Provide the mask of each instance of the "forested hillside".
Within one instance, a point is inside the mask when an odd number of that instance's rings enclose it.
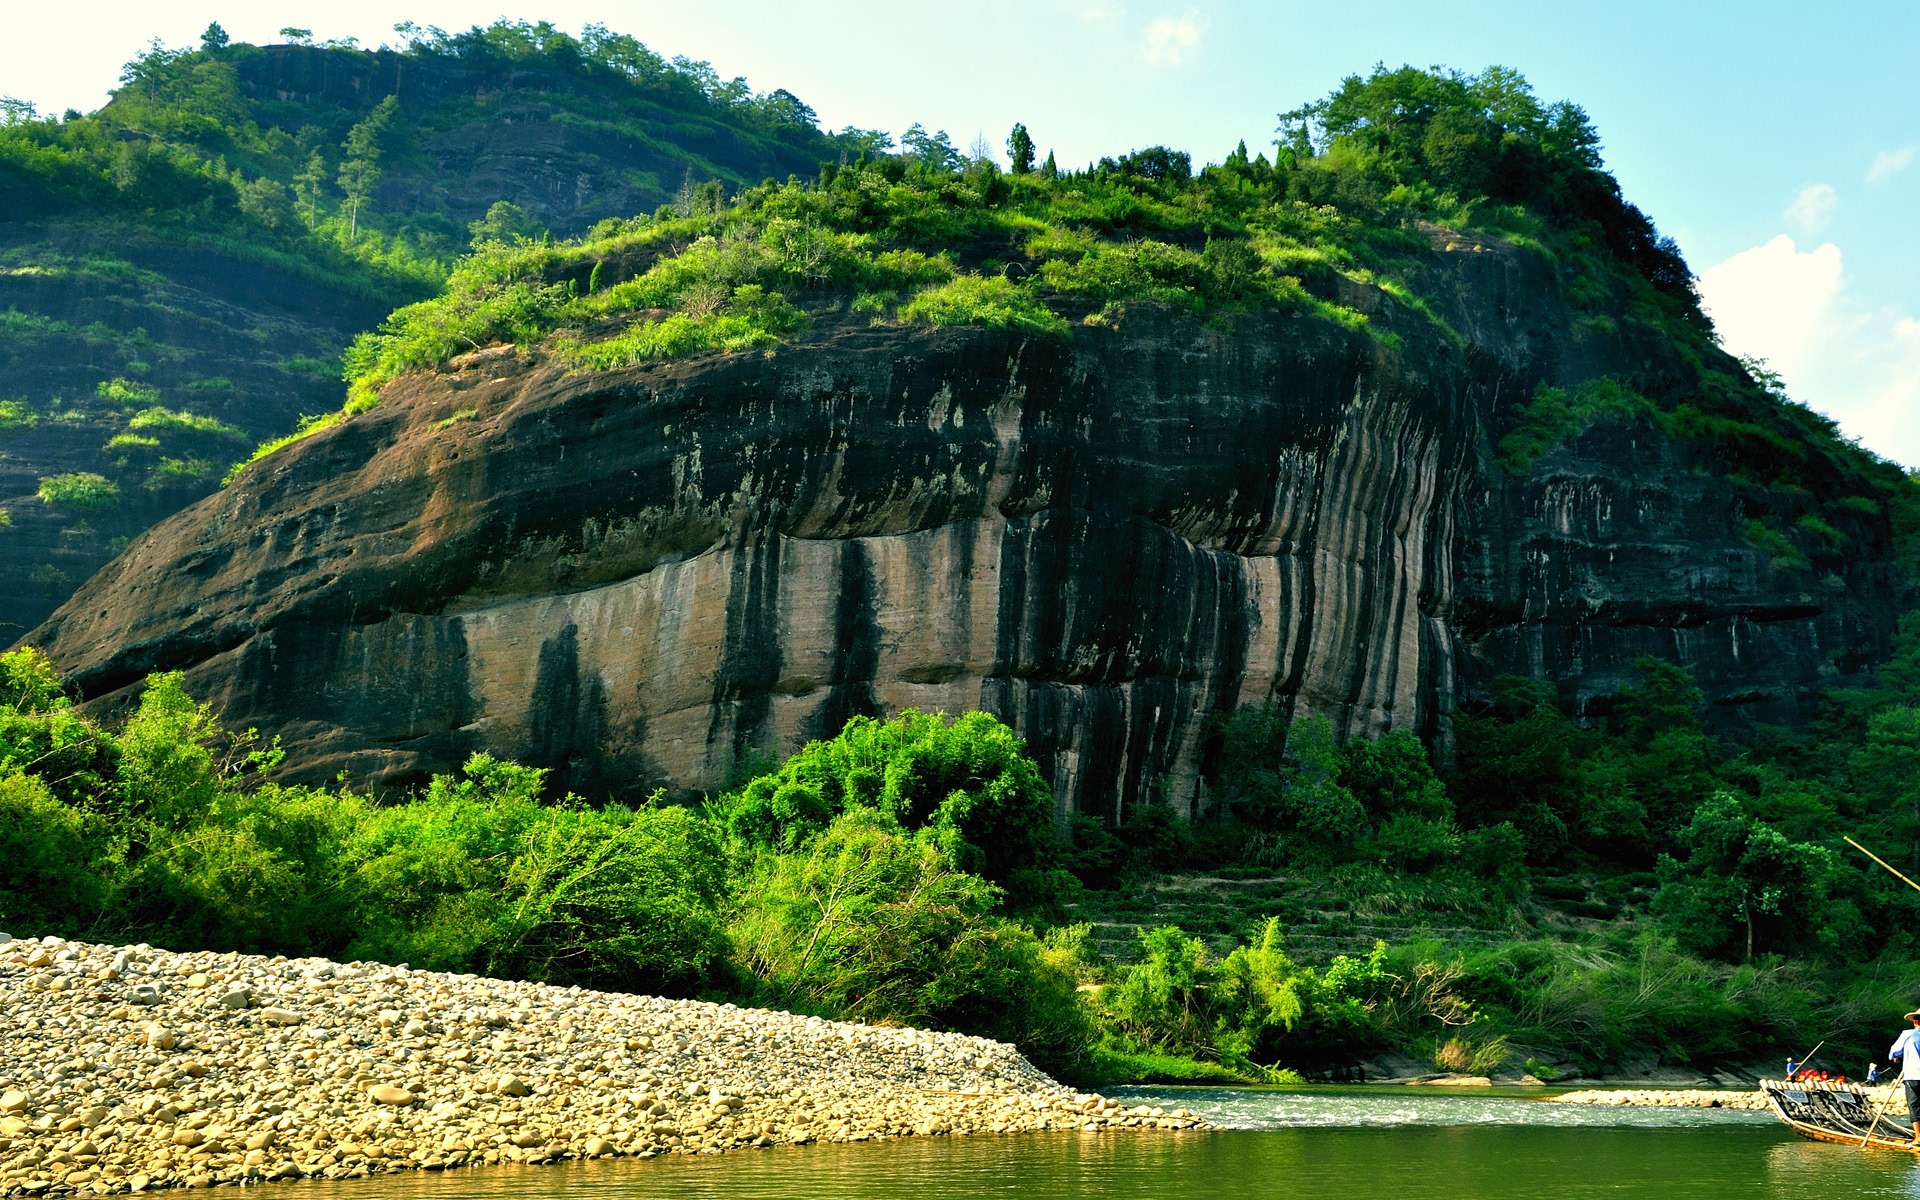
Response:
[[[95,114],[38,114],[14,101],[0,115],[0,469],[0,508],[8,522],[0,565],[0,630],[24,633],[141,528],[209,491],[251,445],[339,405],[340,350],[393,307],[430,294],[475,240],[582,233],[597,221],[683,203],[698,185],[730,187],[814,169],[818,161],[875,144],[872,132],[821,133],[806,105],[785,91],[758,93],[701,62],[666,61],[632,38],[592,26],[577,38],[546,25],[504,22],[455,34],[409,28],[399,50],[313,44],[299,29],[273,47],[229,43],[216,25],[197,49],[153,48],[129,64],[111,102]]]

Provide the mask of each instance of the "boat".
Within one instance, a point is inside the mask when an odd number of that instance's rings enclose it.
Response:
[[[1822,1081],[1761,1080],[1760,1087],[1775,1115],[1803,1138],[1853,1147],[1916,1153],[1912,1129],[1903,1114],[1896,1115],[1859,1084]]]

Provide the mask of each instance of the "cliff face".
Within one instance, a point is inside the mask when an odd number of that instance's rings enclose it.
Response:
[[[586,374],[497,348],[389,386],[382,407],[261,462],[232,487],[163,522],[107,567],[31,637],[99,705],[112,706],[150,671],[181,668],[231,723],[282,735],[296,776],[398,782],[449,768],[480,747],[557,769],[556,784],[582,791],[717,786],[744,753],[788,751],[858,713],[987,708],[1027,736],[1065,811],[1116,815],[1157,793],[1184,811],[1198,800],[1210,718],[1271,697],[1360,733],[1407,727],[1445,744],[1447,712],[1494,673],[1544,674],[1589,710],[1603,708],[1640,653],[1678,656],[1717,703],[1790,715],[1799,690],[1858,669],[1883,651],[1896,589],[1891,568],[1864,554],[1837,587],[1809,587],[1740,537],[1727,481],[1683,467],[1678,450],[1648,426],[1595,426],[1514,481],[1491,465],[1493,429],[1540,380],[1662,368],[1663,347],[1643,336],[1576,342],[1549,269],[1529,255],[1467,248],[1433,257],[1458,343],[1384,294],[1354,287],[1381,338],[1307,316],[1245,316],[1215,327],[1142,309],[1063,341],[991,331],[821,325],[792,349]]]

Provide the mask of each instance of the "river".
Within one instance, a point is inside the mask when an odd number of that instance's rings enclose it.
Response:
[[[1522,1095],[1339,1089],[1240,1090],[1120,1088],[1115,1095],[1194,1110],[1231,1129],[1207,1133],[1136,1132],[909,1139],[873,1143],[793,1147],[709,1157],[620,1160],[433,1174],[414,1172],[355,1181],[298,1185],[297,1200],[574,1200],[1193,1200],[1309,1197],[1316,1200],[1446,1197],[1461,1200],[1577,1200],[1636,1197],[1685,1200],[1893,1197],[1920,1198],[1920,1169],[1908,1155],[1864,1152],[1800,1141],[1763,1114],[1722,1110],[1619,1108],[1548,1104]]]

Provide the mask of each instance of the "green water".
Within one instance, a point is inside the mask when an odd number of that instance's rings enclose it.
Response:
[[[670,1200],[994,1200],[1182,1200],[1212,1198],[1310,1197],[1314,1200],[1446,1197],[1468,1200],[1582,1200],[1589,1197],[1736,1198],[1920,1197],[1920,1170],[1908,1155],[1868,1153],[1804,1142],[1756,1115],[1721,1111],[1585,1109],[1508,1097],[1319,1092],[1224,1092],[1164,1089],[1133,1092],[1247,1126],[1216,1133],[1128,1132],[916,1139],[848,1145],[793,1147],[704,1158],[663,1158],[432,1174],[414,1173],[300,1188],[312,1200]]]

